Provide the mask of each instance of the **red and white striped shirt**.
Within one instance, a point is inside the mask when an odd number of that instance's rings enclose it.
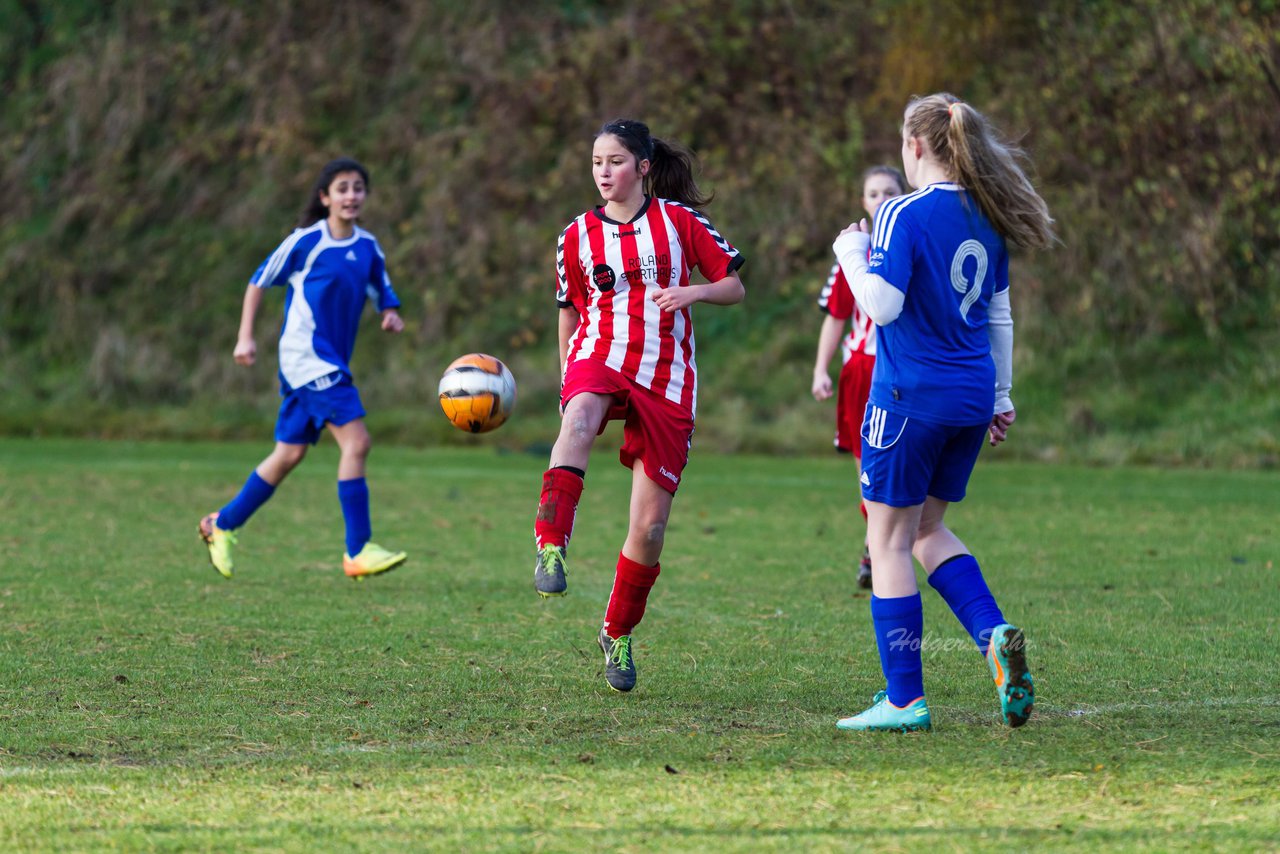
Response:
[[[581,359],[595,359],[687,410],[691,415],[696,413],[696,380],[695,347],[691,315],[688,308],[672,313],[661,310],[651,298],[651,289],[690,286],[690,273],[696,267],[709,282],[719,281],[740,267],[745,259],[721,236],[704,214],[678,202],[648,197],[632,221],[623,224],[607,219],[599,206],[577,217],[560,235],[557,248],[558,304],[563,308],[574,307],[580,314],[579,324],[570,341],[565,365]]]
[[[876,343],[875,324],[856,302],[838,260],[832,268],[827,281],[818,299],[818,304],[821,309],[839,320],[851,320],[850,332],[842,341],[842,363],[847,362],[853,353],[860,352],[874,357],[876,353]]]

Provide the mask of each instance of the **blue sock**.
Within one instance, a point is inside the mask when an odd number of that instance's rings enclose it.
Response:
[[[919,592],[910,596],[890,598],[871,597],[871,610],[883,671],[886,679],[888,698],[895,706],[902,707],[924,695],[922,659],[923,627],[922,601]]]
[[[338,495],[346,525],[346,543],[347,555],[355,557],[372,537],[369,504],[369,492],[365,477],[338,481]]]
[[[944,561],[928,578],[929,584],[942,596],[964,628],[973,638],[980,652],[985,655],[992,630],[1006,621],[982,574],[978,562],[971,555],[965,554]]]
[[[219,511],[216,525],[223,530],[235,530],[245,524],[248,520],[274,493],[276,487],[263,480],[254,469],[236,497]]]

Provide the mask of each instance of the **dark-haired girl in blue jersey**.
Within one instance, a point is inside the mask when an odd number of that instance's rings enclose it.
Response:
[[[1004,142],[980,112],[944,92],[910,101],[902,128],[904,173],[916,192],[884,202],[870,234],[864,220],[843,231],[833,245],[856,299],[877,323],[878,351],[866,415],[861,430],[863,457],[862,490],[867,503],[873,590],[871,609],[886,686],[863,713],[838,721],[840,729],[908,731],[932,728],[924,693],[921,650],[923,640],[922,609],[912,558],[916,560],[983,653],[997,685],[1003,719],[1013,728],[1025,724],[1032,710],[1035,689],[1026,662],[1024,633],[1005,619],[968,548],[942,522],[948,503],[961,500],[985,436],[993,446],[1004,440],[1016,414],[1011,399],[1012,318],[1010,314],[1007,242],[1040,249],[1053,243],[1052,217],[1021,167],[1021,153]]]
[[[345,574],[356,579],[393,569],[405,561],[405,552],[392,552],[372,542],[368,490],[364,472],[371,441],[363,419],[365,413],[349,367],[359,322],[367,300],[372,299],[381,315],[381,329],[395,334],[405,326],[396,309],[400,304],[385,270],[385,258],[374,236],[357,225],[369,188],[368,170],[354,160],[343,158],[328,163],[319,175],[294,231],[259,267],[246,290],[234,359],[247,367],[257,360],[253,323],[267,287],[287,286],[284,321],[279,343],[279,373],[282,399],[275,430],[276,447],[253,471],[237,496],[218,512],[207,514],[198,526],[215,570],[228,579],[232,576],[235,533],[273,493],[278,484],[299,464],[327,426],[340,448],[337,491],[346,526]]]

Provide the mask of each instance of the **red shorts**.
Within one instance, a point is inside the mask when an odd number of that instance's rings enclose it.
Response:
[[[861,459],[861,429],[869,396],[875,357],[859,352],[854,352],[843,366],[838,380],[837,403],[837,427],[835,445],[838,451],[850,453]]]
[[[610,420],[624,420],[623,443],[619,453],[620,463],[631,469],[637,460],[642,461],[646,476],[670,493],[675,494],[687,463],[694,423],[692,416],[677,404],[641,386],[600,362],[592,359],[583,359],[571,362],[565,374],[561,395],[561,411],[573,397],[583,393],[611,395],[615,401],[600,426],[601,433]]]

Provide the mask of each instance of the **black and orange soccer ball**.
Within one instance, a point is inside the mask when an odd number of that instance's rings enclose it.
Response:
[[[439,383],[439,400],[443,412],[454,426],[465,432],[482,433],[494,430],[505,422],[513,410],[516,397],[516,384],[512,374],[502,361],[488,354],[472,353],[458,358],[448,365]]]

